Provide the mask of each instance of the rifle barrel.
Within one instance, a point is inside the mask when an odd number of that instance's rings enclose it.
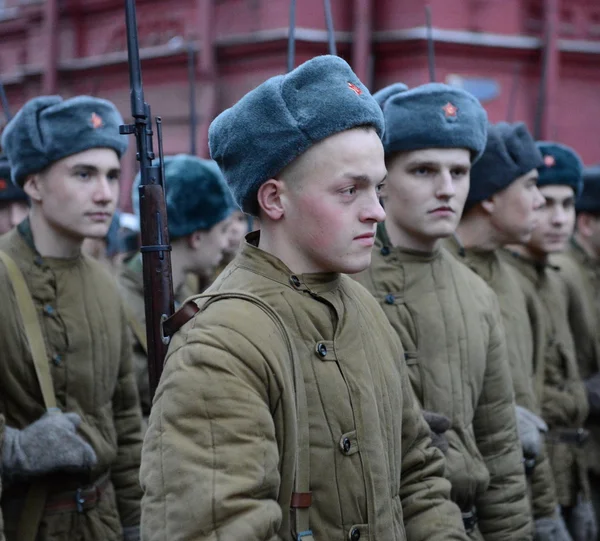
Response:
[[[145,107],[141,73],[141,64],[139,52],[139,44],[136,17],[136,13],[135,0],[125,0],[128,56],[130,65],[129,76],[130,74],[131,101],[132,116],[135,118],[146,116],[146,107]]]

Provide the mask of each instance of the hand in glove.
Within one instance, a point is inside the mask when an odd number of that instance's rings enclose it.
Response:
[[[573,541],[568,531],[559,507],[553,517],[546,517],[535,520],[534,527],[534,541]]]
[[[523,456],[526,458],[535,458],[540,454],[542,443],[542,438],[539,432],[547,432],[548,428],[545,422],[538,416],[526,408],[517,405],[516,410],[517,426],[519,438],[523,449]]]
[[[568,526],[574,541],[597,541],[598,529],[594,509],[591,501],[583,499],[582,495],[578,494],[577,503],[573,508],[568,519]]]
[[[92,447],[77,435],[76,431],[81,422],[81,418],[75,413],[48,413],[21,431],[17,429],[6,426],[5,435],[2,451],[2,465],[5,474],[11,477],[18,476],[37,476],[57,471],[75,471],[89,469],[97,463],[97,457]]]
[[[123,527],[123,541],[140,541],[141,537],[140,530],[140,526],[136,526],[132,527]]]
[[[447,452],[449,445],[445,433],[451,426],[451,422],[449,418],[444,415],[429,411],[423,410],[423,417],[428,424],[431,432],[432,445],[441,450],[444,454]]]

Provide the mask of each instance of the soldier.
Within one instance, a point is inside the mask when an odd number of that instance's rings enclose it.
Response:
[[[9,231],[25,219],[29,211],[28,199],[26,193],[20,188],[12,183],[10,179],[11,175],[8,160],[5,156],[0,156],[0,236]]]
[[[128,141],[118,133],[122,118],[112,103],[83,95],[64,101],[58,96],[42,96],[27,102],[5,129],[1,142],[9,157],[14,184],[23,187],[32,202],[29,217],[0,239],[2,261],[0,285],[4,312],[0,322],[0,344],[2,367],[0,412],[6,419],[2,459],[4,487],[2,505],[7,541],[114,541],[139,539],[141,489],[138,480],[141,446],[140,411],[124,315],[115,282],[100,264],[80,253],[84,237],[105,237],[118,200],[120,160]]]
[[[596,523],[590,499],[590,490],[585,464],[584,443],[587,435],[582,426],[589,414],[585,388],[580,378],[572,335],[569,326],[566,289],[557,271],[549,262],[549,255],[563,251],[572,233],[575,219],[575,200],[582,188],[582,166],[579,157],[569,148],[558,143],[536,143],[543,156],[543,164],[539,169],[538,186],[545,200],[544,206],[538,211],[538,223],[527,244],[511,246],[505,257],[518,271],[522,287],[529,299],[532,328],[543,334],[535,338],[543,349],[544,375],[541,405],[543,418],[549,428],[546,445],[555,480],[558,500],[571,535],[575,541],[596,541]]]
[[[462,510],[465,527],[472,540],[531,539],[531,517],[516,427],[514,399],[497,298],[483,280],[453,258],[440,244],[442,239],[453,234],[458,223],[469,188],[469,175],[472,163],[479,158],[485,147],[487,128],[486,113],[477,100],[467,92],[441,84],[429,84],[410,90],[403,85],[392,85],[376,94],[385,116],[384,145],[388,175],[384,197],[387,220],[379,225],[370,268],[356,277],[381,304],[404,347],[413,389],[425,412],[425,417],[446,453],[448,477],[452,484],[452,498]]]
[[[501,123],[489,126],[486,148],[481,159],[476,162],[471,170],[470,187],[464,212],[454,237],[445,243],[446,248],[482,278],[494,291],[498,298],[505,330],[508,355],[516,401],[519,435],[527,467],[533,516],[535,520],[535,539],[571,541],[559,511],[551,468],[544,449],[540,428],[548,429],[539,417],[541,386],[543,379],[543,362],[536,362],[534,337],[529,318],[526,298],[514,269],[500,257],[499,250],[503,245],[527,242],[531,237],[536,221],[536,210],[545,202],[536,186],[538,177],[537,167],[542,164],[542,157],[525,125]]]
[[[229,242],[229,232],[230,216],[235,207],[231,193],[216,163],[210,160],[204,160],[188,155],[181,154],[165,158],[166,202],[169,234],[172,246],[171,260],[173,281],[176,303],[180,303],[196,292],[187,289],[185,281],[186,273],[210,273],[218,265]],[[119,281],[131,330],[134,347],[134,362],[143,416],[147,420],[151,406],[148,373],[142,265],[142,255],[138,252],[119,269]],[[138,173],[132,188],[132,199],[135,211],[139,218],[139,198],[138,189],[141,178]]]
[[[576,203],[576,230],[565,253],[553,257],[553,263],[557,264],[560,272],[567,285],[569,298],[569,320],[575,344],[579,369],[587,390],[590,413],[586,427],[590,432],[590,440],[586,445],[588,470],[596,517],[600,516],[600,340],[599,332],[600,326],[600,167],[584,169],[584,188],[581,196]]]
[[[322,540],[466,540],[458,508],[448,500],[450,485],[443,477],[444,460],[440,452],[430,445],[429,431],[411,391],[401,345],[371,295],[344,274],[360,271],[369,264],[375,226],[385,215],[377,196],[386,174],[380,137],[384,126],[380,108],[344,60],[330,55],[312,59],[288,74],[269,79],[213,121],[209,134],[211,154],[220,166],[239,206],[247,213],[261,216],[261,231],[249,234],[241,251],[209,290],[210,297],[197,299],[199,312],[174,335],[151,414],[142,456],[142,532],[147,541],[168,539]]]

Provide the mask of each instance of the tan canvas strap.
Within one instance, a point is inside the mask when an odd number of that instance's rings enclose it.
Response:
[[[40,324],[35,306],[24,277],[14,260],[6,252],[0,251],[0,257],[7,269],[15,295],[18,307],[23,323],[25,332],[30,349],[38,381],[42,394],[44,405],[48,411],[56,408],[56,401],[45,344]]]
[[[297,447],[294,486],[290,509],[292,534],[294,541],[315,541],[309,525],[309,510],[312,499],[310,487],[309,426],[307,401],[303,375],[299,360],[295,354],[295,350],[291,339],[283,321],[274,309],[267,303],[255,295],[243,292],[223,292],[221,293],[195,295],[186,300],[186,302],[201,298],[208,299],[206,306],[219,300],[230,299],[238,299],[247,301],[260,307],[272,320],[276,324],[285,340],[292,363],[292,369],[295,393],[297,428]]]
[[[0,250],[0,258],[6,267],[14,292],[28,342],[46,410],[50,412],[58,412],[45,343],[37,313],[34,303],[24,277],[14,260],[6,253]],[[27,493],[23,510],[19,519],[17,538],[21,541],[35,541],[43,514],[48,493],[48,486],[43,483],[33,483]]]
[[[126,318],[131,329],[136,339],[146,354],[148,353],[147,338],[146,331],[144,327],[135,316],[131,310],[128,305],[124,305],[124,309]]]

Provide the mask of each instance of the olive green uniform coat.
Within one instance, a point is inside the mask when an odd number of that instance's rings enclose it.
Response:
[[[458,508],[449,500],[450,485],[443,477],[444,460],[438,450],[430,446],[429,432],[409,384],[402,348],[384,315],[367,291],[349,278],[335,273],[294,276],[280,260],[254,246],[259,240],[256,232],[208,292],[240,291],[257,295],[279,315],[291,340],[288,348],[282,329],[255,303],[234,298],[209,303],[197,302],[203,309],[176,333],[169,348],[165,370],[156,395],[143,448],[141,478],[145,493],[142,504],[142,534],[145,541],[262,540],[291,540],[289,511],[296,457],[296,435],[302,428],[296,419],[294,385],[291,377],[293,358],[300,366],[307,404],[312,504],[308,513],[315,540],[340,541],[356,539],[375,541],[466,540]]]
[[[138,253],[129,260],[121,265],[118,270],[118,282],[128,323],[133,354],[133,361],[143,418],[145,425],[150,412],[151,404],[149,383],[146,338],[144,294],[144,289],[141,254]],[[194,293],[186,282],[175,293],[175,308]]]
[[[42,258],[34,249],[28,220],[17,228],[0,238],[0,248],[13,258],[23,273],[35,304],[46,344],[57,403],[62,412],[76,412],[83,419],[78,433],[94,447],[99,462],[89,474],[58,473],[48,477],[49,496],[72,492],[95,481],[108,472],[111,479],[97,506],[81,514],[75,511],[44,513],[37,541],[116,541],[121,539],[123,526],[137,526],[140,521],[140,499],[139,470],[141,447],[140,411],[125,320],[115,282],[100,264],[84,255],[71,259]],[[0,297],[3,301],[3,315],[0,319],[0,344],[2,371],[0,382],[0,412],[7,419],[5,424],[21,430],[42,416],[45,410],[29,347],[24,333],[13,290],[3,263],[0,267]],[[7,541],[17,541],[15,532],[28,485],[22,482],[4,487],[2,505]]]
[[[570,507],[575,505],[577,494],[582,491],[587,500],[590,496],[584,448],[573,443],[561,441],[561,429],[576,429],[582,426],[588,414],[587,395],[578,370],[573,339],[569,326],[567,296],[565,284],[554,267],[536,262],[504,250],[500,253],[504,259],[514,266],[527,299],[532,328],[542,335],[535,338],[537,342],[543,345],[544,381],[541,403],[543,417],[550,429],[547,439],[546,446],[554,475],[558,501],[561,506]]]
[[[595,376],[595,396],[598,396],[600,361],[600,264],[589,256],[574,238],[567,251],[552,258],[558,266],[560,275],[564,280],[567,288],[569,307],[569,320],[575,344],[580,375],[584,380]],[[589,400],[589,416],[584,428],[589,429],[590,437],[585,447],[588,470],[589,470],[591,490],[597,517],[600,518],[600,408],[597,398]]]
[[[544,366],[533,366],[536,359],[534,334],[528,314],[526,297],[522,290],[515,269],[501,259],[497,251],[466,249],[460,245],[457,239],[453,237],[445,242],[444,246],[461,262],[483,279],[496,294],[500,307],[506,338],[507,349],[516,403],[539,415],[541,414],[540,401],[543,384]],[[531,503],[534,519],[554,516],[557,504],[556,492],[551,467],[544,448],[537,458],[534,472],[528,477]]]
[[[448,432],[447,475],[452,484],[452,498],[465,513],[475,505],[479,519],[479,531],[473,532],[472,538],[489,540],[531,539],[532,525],[521,452],[516,427],[514,398],[500,313],[495,295],[479,277],[457,261],[443,247],[427,255],[390,246],[384,227],[380,227],[374,248],[371,267],[356,277],[378,300],[403,344],[413,389],[423,409],[446,415],[453,424]]]
[[[557,264],[561,276],[564,280],[567,287],[569,307],[569,319],[575,345],[580,374],[583,379],[589,378],[599,372],[600,368],[600,264],[588,256],[580,245],[573,239],[567,251],[553,258],[553,262]],[[600,476],[600,413],[591,411],[586,426],[590,431],[591,437],[589,442],[586,446],[589,468],[596,476]]]

